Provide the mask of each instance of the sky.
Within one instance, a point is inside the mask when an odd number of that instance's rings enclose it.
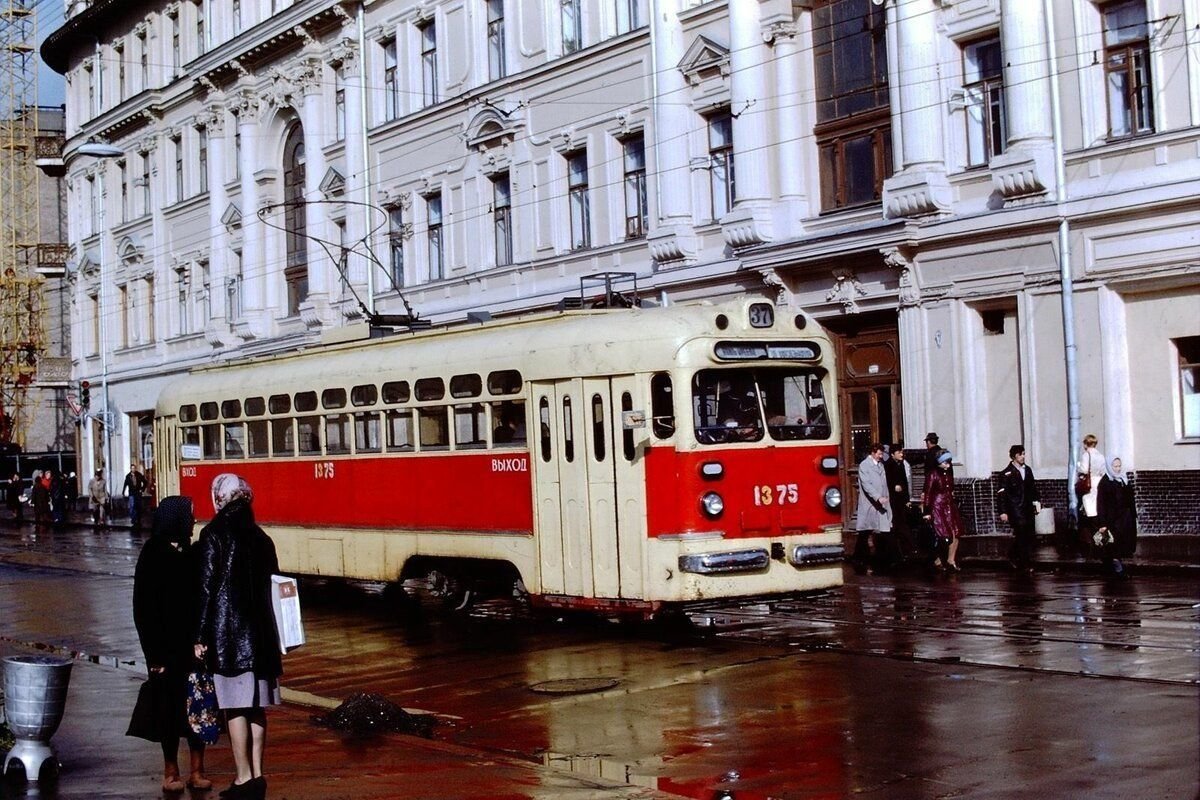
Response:
[[[62,106],[65,101],[65,78],[56,73],[43,63],[39,56],[38,89],[38,104],[45,106]],[[64,0],[42,0],[35,5],[38,13],[37,26],[39,48],[44,39],[64,24]]]

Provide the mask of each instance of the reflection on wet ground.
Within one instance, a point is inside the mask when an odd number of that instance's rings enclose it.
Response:
[[[1052,797],[1176,797],[1194,794],[1197,778],[1197,671],[1200,636],[1194,581],[1158,575],[1117,583],[1096,577],[1042,574],[1031,578],[970,571],[951,577],[849,578],[842,590],[765,602],[708,604],[690,609],[695,630],[622,625],[592,618],[532,618],[513,604],[495,601],[466,618],[404,613],[395,595],[379,586],[306,581],[302,590],[309,643],[285,658],[286,687],[338,700],[358,691],[378,692],[402,706],[439,715],[435,736],[445,741],[690,798],[906,797],[1010,797],[1014,789]],[[0,560],[23,568],[0,567],[0,597],[20,596],[22,603],[1,603],[0,638],[16,641],[50,640],[57,645],[122,661],[140,658],[129,614],[130,580],[141,539],[84,532],[27,540],[0,530]],[[583,693],[535,691],[546,686],[589,689]]]

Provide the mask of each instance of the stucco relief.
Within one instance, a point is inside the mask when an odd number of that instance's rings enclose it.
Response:
[[[898,298],[900,307],[910,307],[919,305],[922,298],[921,288],[918,281],[911,251],[907,248],[898,247],[881,250],[885,266],[898,271]]]
[[[778,306],[786,306],[791,304],[792,292],[783,279],[774,268],[767,268],[760,271],[761,279],[765,285],[775,290],[775,304]]]
[[[858,298],[867,296],[868,292],[858,279],[856,274],[849,270],[836,270],[832,273],[835,280],[834,284],[825,297],[826,302],[836,302],[842,305],[844,314],[856,313],[859,309]]]

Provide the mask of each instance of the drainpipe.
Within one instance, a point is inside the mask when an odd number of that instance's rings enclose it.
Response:
[[[1069,222],[1063,211],[1063,205],[1067,199],[1061,113],[1058,81],[1057,52],[1052,0],[1044,0],[1047,30],[1051,111],[1053,130],[1056,188],[1056,200],[1059,215],[1058,238],[1066,386],[1068,411],[1068,445],[1067,486],[1069,524],[1074,528],[1078,519],[1078,501],[1073,488],[1078,456],[1077,449],[1081,440],[1081,423],[1075,330]]]
[[[363,152],[362,201],[364,205],[361,212],[364,216],[363,225],[364,236],[372,230],[371,210],[371,180],[370,155],[368,135],[369,131],[367,93],[367,82],[365,78],[366,64],[364,2],[359,2],[357,14],[357,31],[361,90],[359,91],[362,148]],[[369,261],[366,265],[366,285],[368,314],[375,314],[374,267]],[[350,271],[347,263],[346,270]]]

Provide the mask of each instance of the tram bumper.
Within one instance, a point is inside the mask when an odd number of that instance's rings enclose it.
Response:
[[[845,555],[843,544],[820,544],[814,545],[800,544],[794,546],[788,555],[789,563],[796,567],[803,567],[837,563],[843,562]]]
[[[770,565],[770,553],[764,547],[744,550],[679,555],[678,565],[681,572],[705,575],[730,574],[766,570]]]

